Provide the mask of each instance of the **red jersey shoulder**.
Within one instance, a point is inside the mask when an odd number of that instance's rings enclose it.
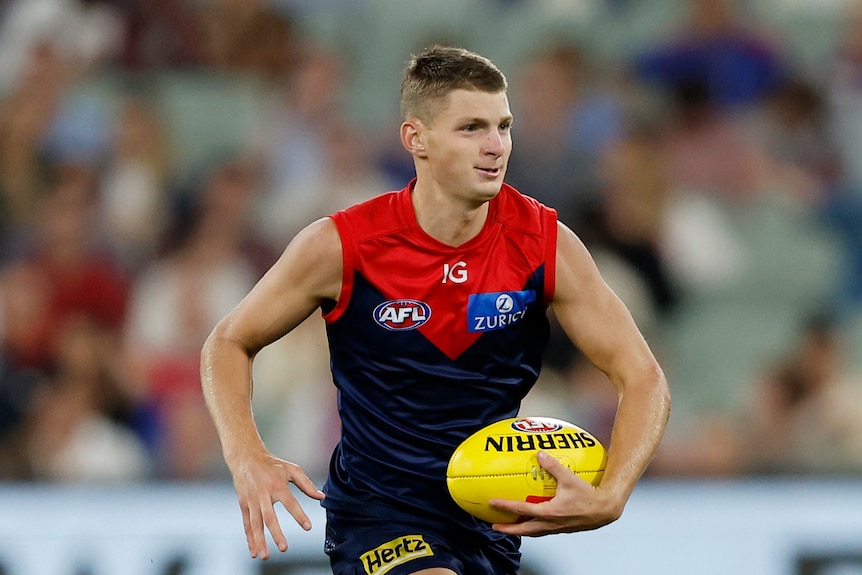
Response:
[[[496,199],[498,203],[494,218],[502,225],[510,231],[543,235],[554,232],[547,229],[549,222],[556,223],[556,210],[545,205],[533,198],[523,194],[508,184],[504,184]]]
[[[343,225],[349,225],[352,239],[359,242],[407,228],[409,224],[402,219],[399,209],[399,205],[402,201],[402,194],[407,193],[405,188],[404,190],[387,192],[354,205],[338,212],[331,216],[339,225],[340,231],[344,232]]]

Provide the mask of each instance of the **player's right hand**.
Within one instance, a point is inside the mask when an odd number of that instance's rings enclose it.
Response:
[[[246,457],[232,467],[233,480],[242,513],[244,528],[251,557],[265,559],[269,558],[269,549],[265,538],[264,526],[268,529],[279,550],[283,552],[287,550],[288,545],[278,520],[274,506],[277,502],[281,503],[303,529],[307,531],[311,529],[311,522],[289,488],[290,483],[296,485],[303,493],[316,500],[322,500],[325,494],[318,489],[298,465],[275,457],[268,453]]]
[[[555,458],[542,451],[537,454],[537,459],[542,467],[556,479],[557,483],[556,493],[552,499],[536,503],[495,499],[490,501],[491,505],[531,519],[511,524],[494,524],[493,529],[511,535],[535,537],[558,533],[567,533],[597,529],[614,521],[620,517],[624,504],[615,494],[601,491],[601,487],[596,487],[579,477]]]

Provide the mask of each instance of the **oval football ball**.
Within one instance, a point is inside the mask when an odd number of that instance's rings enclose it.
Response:
[[[605,448],[591,433],[569,422],[549,417],[520,417],[502,420],[489,425],[465,439],[456,449],[450,459],[447,470],[447,484],[450,495],[461,508],[480,519],[493,523],[515,523],[522,519],[516,514],[491,507],[487,501],[497,498],[531,502],[547,501],[556,494],[557,480],[539,465],[536,456],[540,449],[551,455],[579,477],[596,486],[603,477],[607,456]]]

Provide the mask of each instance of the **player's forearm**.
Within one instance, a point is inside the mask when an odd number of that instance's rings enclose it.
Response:
[[[201,383],[206,404],[216,428],[227,465],[233,470],[233,464],[245,454],[264,447],[253,418],[252,405],[252,358],[249,352],[237,343],[221,335],[217,329],[208,338],[202,350],[201,359]]]
[[[659,368],[655,366],[636,381],[627,382],[618,409],[613,432],[606,469],[601,485],[602,489],[613,493],[624,504],[651,461],[664,433],[670,411],[671,401],[665,377]]]

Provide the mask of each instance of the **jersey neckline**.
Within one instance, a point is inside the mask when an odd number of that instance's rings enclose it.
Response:
[[[500,192],[488,202],[488,212],[481,230],[471,239],[457,246],[453,246],[439,240],[430,235],[419,225],[412,202],[411,194],[417,180],[413,178],[410,182],[399,194],[399,209],[405,222],[415,233],[419,241],[429,247],[439,251],[462,252],[470,250],[482,244],[491,234],[493,228],[497,225],[496,217],[500,195],[504,192],[505,184],[501,186]]]

